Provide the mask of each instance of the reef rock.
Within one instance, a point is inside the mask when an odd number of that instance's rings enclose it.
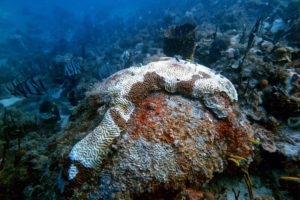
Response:
[[[236,107],[237,93],[233,85],[228,79],[204,66],[172,58],[163,58],[160,60],[141,67],[132,67],[118,72],[97,85],[81,103],[71,118],[69,126],[64,132],[57,147],[62,154],[60,160],[61,172],[60,176],[64,185],[61,189],[66,197],[78,199],[148,199],[164,198],[175,199],[187,186],[200,192],[202,185],[212,179],[215,172],[223,172],[227,165],[227,156],[240,156],[250,161],[252,154],[252,145],[249,141],[253,136],[253,131],[249,123]]]

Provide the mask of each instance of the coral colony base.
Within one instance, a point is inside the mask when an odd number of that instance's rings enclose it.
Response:
[[[252,145],[249,141],[253,136],[253,132],[247,121],[237,110],[234,103],[238,99],[236,90],[230,81],[221,75],[215,73],[207,67],[182,60],[165,57],[159,61],[150,63],[141,67],[133,67],[117,72],[104,81],[96,85],[89,95],[100,97],[103,105],[107,106],[105,111],[96,107],[91,109],[101,110],[103,117],[101,122],[72,148],[64,165],[63,175],[68,183],[65,189],[65,196],[96,199],[101,198],[111,198],[121,194],[130,197],[142,195],[144,192],[155,191],[168,188],[172,191],[183,189],[186,182],[200,186],[212,178],[214,172],[222,172],[229,156],[238,156],[248,161],[251,161]],[[66,138],[75,137],[72,129],[65,132]],[[109,183],[97,182],[99,176],[102,181],[108,178]],[[88,189],[82,190],[82,184],[87,183]]]

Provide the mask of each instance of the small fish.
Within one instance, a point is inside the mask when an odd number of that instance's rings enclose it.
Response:
[[[17,86],[20,82],[17,80],[13,80],[13,81],[6,84],[6,89],[12,94]]]
[[[80,62],[74,59],[72,59],[72,60],[66,63],[64,67],[64,75],[67,76],[74,76],[81,73],[81,68],[79,63]]]
[[[240,156],[234,155],[229,156],[231,157],[238,160],[248,160],[245,158]]]
[[[249,140],[248,138],[248,141],[255,144],[260,145],[262,143],[260,141],[254,138],[250,138]]]
[[[179,62],[180,62],[181,59],[182,61],[182,57],[179,55],[175,55],[174,57],[178,63]]]
[[[189,61],[187,62],[193,62],[193,60],[189,58],[185,60]]]
[[[31,83],[32,87],[38,92],[36,93],[42,93],[42,90],[45,89],[44,84],[42,84],[42,81],[37,81],[33,79],[32,78]]]
[[[46,90],[46,88],[44,84],[41,79],[38,79],[38,82],[42,89],[45,90]]]
[[[232,157],[226,159],[228,159],[228,160],[233,162],[233,164],[234,162],[236,166],[239,167],[240,165],[240,164],[239,160],[238,160],[234,158],[230,158]]]
[[[15,80],[10,83],[8,83],[6,87],[7,89],[12,95],[17,96],[22,96],[27,97],[30,95],[43,95],[43,91],[47,90],[46,89],[44,84],[42,80],[38,78],[33,78],[35,77],[27,79],[23,81],[21,81]]]
[[[287,176],[283,176],[279,178],[282,180],[289,181],[300,183],[300,177]]]

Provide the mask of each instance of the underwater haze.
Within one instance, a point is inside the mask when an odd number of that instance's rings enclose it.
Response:
[[[139,200],[226,199],[230,200],[257,199],[300,199],[300,0],[92,0],[88,1],[72,0],[0,0],[0,200],[23,199],[70,199],[109,200],[114,199]]]

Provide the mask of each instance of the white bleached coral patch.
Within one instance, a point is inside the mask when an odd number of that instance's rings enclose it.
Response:
[[[69,174],[68,179],[71,180],[75,178],[78,173],[78,169],[77,168],[74,164],[71,164],[70,169],[69,167],[68,174]]]
[[[99,163],[105,155],[107,147],[111,144],[114,139],[120,135],[120,129],[115,123],[109,111],[107,111],[102,121],[99,126],[98,126],[89,134],[83,139],[76,144],[72,149],[69,155],[71,160],[79,161],[83,166],[89,168],[93,168],[97,167]]]
[[[237,101],[238,98],[237,93],[233,85],[228,79],[222,78],[221,77],[223,76],[217,75],[216,74],[217,77],[206,79],[199,79],[195,82],[194,86],[193,95],[194,97],[198,98],[203,96],[203,94],[210,93],[218,92],[222,92],[226,93],[231,100],[233,100]]]

